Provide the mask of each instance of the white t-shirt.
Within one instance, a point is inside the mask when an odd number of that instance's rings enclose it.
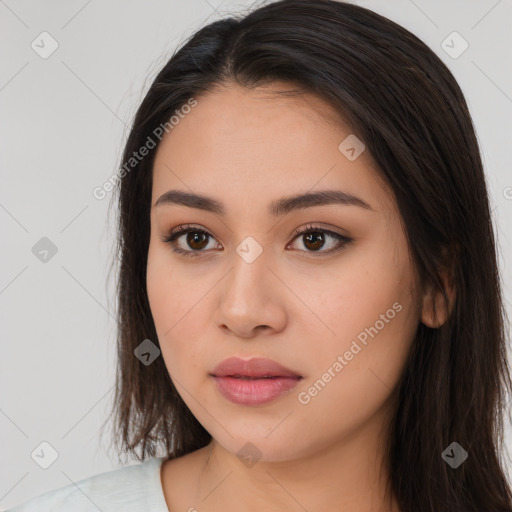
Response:
[[[6,512],[160,512],[169,512],[165,500],[161,482],[160,469],[165,457],[159,457],[92,476],[60,488],[44,493],[7,510]]]

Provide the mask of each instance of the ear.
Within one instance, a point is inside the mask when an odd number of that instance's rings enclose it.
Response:
[[[449,278],[447,270],[440,273],[446,293],[448,297],[448,304],[446,304],[442,291],[436,291],[432,285],[430,285],[423,295],[422,309],[421,314],[421,321],[427,326],[433,328],[439,328],[444,324],[451,314],[455,300],[456,292],[452,280]]]

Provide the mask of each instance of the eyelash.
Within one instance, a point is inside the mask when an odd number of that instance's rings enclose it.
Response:
[[[338,241],[339,245],[333,249],[326,251],[302,251],[309,255],[304,257],[321,257],[324,255],[335,253],[339,251],[354,240],[353,239],[332,231],[316,227],[310,224],[303,228],[299,228],[294,231],[292,242],[301,235],[305,235],[311,233],[320,233],[329,235]],[[206,235],[211,238],[215,238],[207,231],[190,225],[184,225],[172,229],[165,235],[161,237],[162,242],[168,243],[173,247],[173,251],[188,257],[196,257],[201,255],[204,251],[184,250],[175,246],[177,239],[185,234],[192,232]]]

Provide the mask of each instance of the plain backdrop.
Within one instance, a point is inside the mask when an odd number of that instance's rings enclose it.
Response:
[[[120,466],[114,456],[107,454],[105,442],[100,443],[99,432],[112,399],[115,370],[115,331],[113,279],[107,276],[113,249],[115,224],[108,207],[109,195],[103,200],[95,199],[91,191],[115,173],[131,119],[152,79],[180,44],[200,27],[231,12],[247,11],[254,2],[223,0],[110,0],[30,1],[0,0],[0,131],[1,157],[0,220],[2,244],[0,274],[1,355],[0,360],[0,508],[8,508],[33,496]],[[509,0],[377,0],[356,2],[386,16],[412,31],[432,48],[451,69],[466,95],[481,145],[498,239],[502,274],[508,314],[512,317],[510,305],[512,274],[512,208],[511,138],[512,130],[512,74],[510,65],[512,4]],[[46,470],[35,462],[33,455],[43,450],[58,457]]]

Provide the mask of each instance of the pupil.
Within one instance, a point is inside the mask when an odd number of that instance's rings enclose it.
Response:
[[[187,237],[187,242],[192,248],[197,249],[201,249],[202,247],[200,243],[205,241],[207,236],[206,234],[202,234],[198,233],[190,232]],[[200,246],[198,247],[195,246],[196,243],[199,243]]]
[[[311,239],[317,239],[312,242],[316,245],[312,248],[316,249],[320,248],[323,244],[323,234],[321,233],[309,233],[305,236],[307,240],[306,247],[309,242],[310,244]],[[319,246],[318,243],[316,243],[320,241],[321,243]]]

